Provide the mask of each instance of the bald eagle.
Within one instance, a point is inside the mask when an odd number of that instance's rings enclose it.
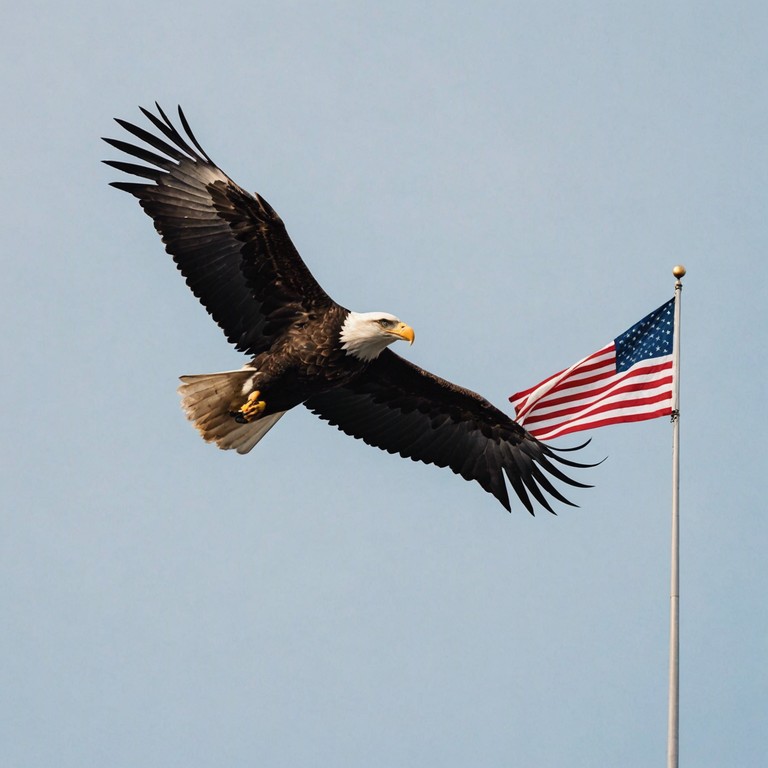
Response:
[[[197,141],[181,108],[178,114],[185,137],[156,103],[157,114],[140,108],[156,131],[150,131],[117,118],[115,122],[147,147],[107,137],[103,141],[143,164],[107,159],[107,165],[140,179],[111,183],[139,200],[188,285],[237,350],[252,358],[239,370],[181,377],[182,408],[206,441],[242,454],[249,452],[288,410],[301,405],[347,434],[386,451],[429,464],[450,468],[467,480],[477,482],[510,510],[505,476],[526,508],[534,514],[532,498],[552,513],[546,494],[574,507],[553,485],[548,475],[572,486],[589,487],[568,477],[556,464],[580,468],[588,466],[563,457],[560,451],[543,444],[481,396],[442,379],[394,354],[388,347],[397,340],[414,341],[414,330],[389,312],[353,312],[334,302],[316,281],[295,248],[280,217],[261,195],[247,193],[217,166]]]

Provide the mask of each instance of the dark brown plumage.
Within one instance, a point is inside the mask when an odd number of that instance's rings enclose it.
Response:
[[[319,417],[371,445],[424,463],[447,467],[468,480],[475,480],[510,510],[505,477],[528,510],[533,513],[531,497],[551,512],[546,494],[565,504],[572,504],[556,489],[547,475],[572,486],[589,487],[566,476],[556,464],[585,468],[535,439],[509,417],[475,393],[452,384],[404,360],[385,347],[397,339],[413,340],[413,330],[388,313],[353,313],[334,302],[317,283],[293,245],[279,216],[260,195],[247,193],[217,167],[196,140],[181,109],[178,113],[187,138],[181,135],[158,105],[156,115],[142,108],[158,135],[120,119],[116,122],[151,149],[114,139],[104,139],[113,147],[142,162],[104,161],[109,165],[143,181],[113,182],[114,186],[138,198],[191,289],[237,349],[253,357],[240,371],[182,377],[183,408],[206,439],[245,454],[262,438],[286,410],[302,403]]]

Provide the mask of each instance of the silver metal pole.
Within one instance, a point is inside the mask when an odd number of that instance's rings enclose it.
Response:
[[[667,768],[678,768],[679,754],[679,429],[680,423],[679,396],[680,351],[680,322],[682,278],[686,273],[685,267],[679,264],[673,268],[673,274],[676,279],[673,346],[673,384],[672,407],[673,444],[672,484],[671,576],[670,581],[670,633],[669,666],[668,738],[667,755]]]

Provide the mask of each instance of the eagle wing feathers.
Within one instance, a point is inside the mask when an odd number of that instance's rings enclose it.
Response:
[[[130,159],[104,161],[135,180],[112,182],[112,186],[134,195],[150,218],[190,288],[238,350],[255,355],[270,349],[292,324],[300,328],[309,315],[328,319],[344,311],[321,288],[297,252],[281,219],[262,196],[244,191],[215,164],[197,141],[180,107],[178,112],[184,136],[156,103],[157,114],[141,108],[156,134],[119,118],[115,121],[140,144],[109,138],[105,141]],[[452,384],[385,350],[347,384],[309,397],[304,404],[316,415],[366,443],[417,461],[448,468],[468,480],[476,481],[510,510],[507,482],[533,515],[533,499],[552,513],[547,496],[574,507],[553,484],[552,479],[577,487],[590,487],[569,478],[559,466],[579,468],[593,466],[564,458],[558,450],[544,444],[478,394]],[[256,432],[227,421],[231,414],[207,412],[210,398],[217,402],[219,378],[232,373],[186,377],[182,388],[188,395],[195,386],[203,390],[204,427],[213,424],[212,439],[224,437],[240,451],[249,450],[281,414]],[[194,411],[200,404],[190,395],[185,402]]]
[[[313,413],[350,435],[391,453],[441,467],[448,467],[467,480],[475,480],[510,510],[510,503],[504,476],[527,509],[533,514],[532,497],[546,509],[553,512],[544,492],[569,506],[576,506],[560,493],[545,473],[571,486],[589,487],[572,479],[556,466],[555,461],[575,468],[590,466],[562,458],[558,452],[540,442],[510,418],[476,393],[453,384],[405,360],[389,350],[385,350],[357,379],[347,385],[310,398],[304,403]]]
[[[266,349],[281,331],[300,316],[334,304],[313,277],[289,237],[281,219],[261,195],[251,195],[230,179],[207,155],[195,138],[181,109],[179,115],[189,143],[179,132],[157,104],[159,117],[142,108],[143,112],[163,138],[119,118],[117,124],[153,149],[110,138],[104,140],[113,147],[147,164],[108,160],[105,164],[149,182],[113,182],[112,186],[134,195],[153,220],[155,227],[190,288],[238,350],[255,355]]]

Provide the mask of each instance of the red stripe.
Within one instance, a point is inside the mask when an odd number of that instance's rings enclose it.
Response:
[[[616,373],[614,369],[611,373],[573,381],[569,378],[565,379],[546,394],[542,399],[563,389],[571,389],[600,381],[618,381],[644,375],[659,374],[672,369],[672,362],[670,360],[662,363],[650,365],[637,365],[632,368],[620,373]]]
[[[608,352],[608,357],[596,365],[589,365],[590,368],[602,367],[606,369],[602,376],[580,378],[582,374],[581,362],[562,372],[558,376],[558,380],[547,386],[546,382],[538,385],[531,394],[521,401],[515,403],[517,417],[522,419],[529,410],[536,409],[541,401],[546,399],[566,386],[578,387],[600,379],[615,375],[615,357],[611,348]],[[574,384],[567,384],[575,379]]]
[[[557,420],[564,419],[575,414],[583,413],[586,419],[594,414],[604,413],[613,411],[619,413],[623,411],[629,411],[642,406],[671,400],[671,391],[667,390],[657,394],[646,397],[637,397],[632,399],[606,403],[600,405],[594,404],[588,407],[576,406],[544,414],[539,414],[535,417],[528,420],[524,426],[530,433],[535,433],[536,424],[546,422],[555,422],[539,429],[549,431],[558,428]],[[631,387],[626,391],[632,391]]]
[[[514,402],[527,396],[547,383],[560,376],[571,369],[566,368],[548,377],[532,387],[514,394],[509,397],[509,401]],[[571,367],[575,371],[580,369],[582,365],[600,355],[605,355],[613,350],[614,346],[613,344],[600,350],[588,356],[578,363]],[[615,353],[612,358],[615,360]]]
[[[547,429],[543,429],[537,432],[530,432],[538,438],[549,440],[571,433],[600,427],[615,424],[633,422],[668,416],[671,414],[671,405],[665,407],[648,413],[636,414],[624,414],[576,425],[566,425],[561,428],[557,428],[553,430]]]
[[[633,380],[640,376],[661,373],[671,369],[672,363],[667,366],[654,368],[653,370],[639,370],[618,378],[613,376],[604,386],[595,388],[583,393],[573,393],[557,397],[551,396],[559,390],[553,390],[552,394],[547,394],[536,402],[536,409],[568,403],[599,400],[601,395],[610,391],[611,394],[617,394],[628,391],[649,389],[664,384],[672,384],[672,375],[661,376],[646,382],[638,382]]]

